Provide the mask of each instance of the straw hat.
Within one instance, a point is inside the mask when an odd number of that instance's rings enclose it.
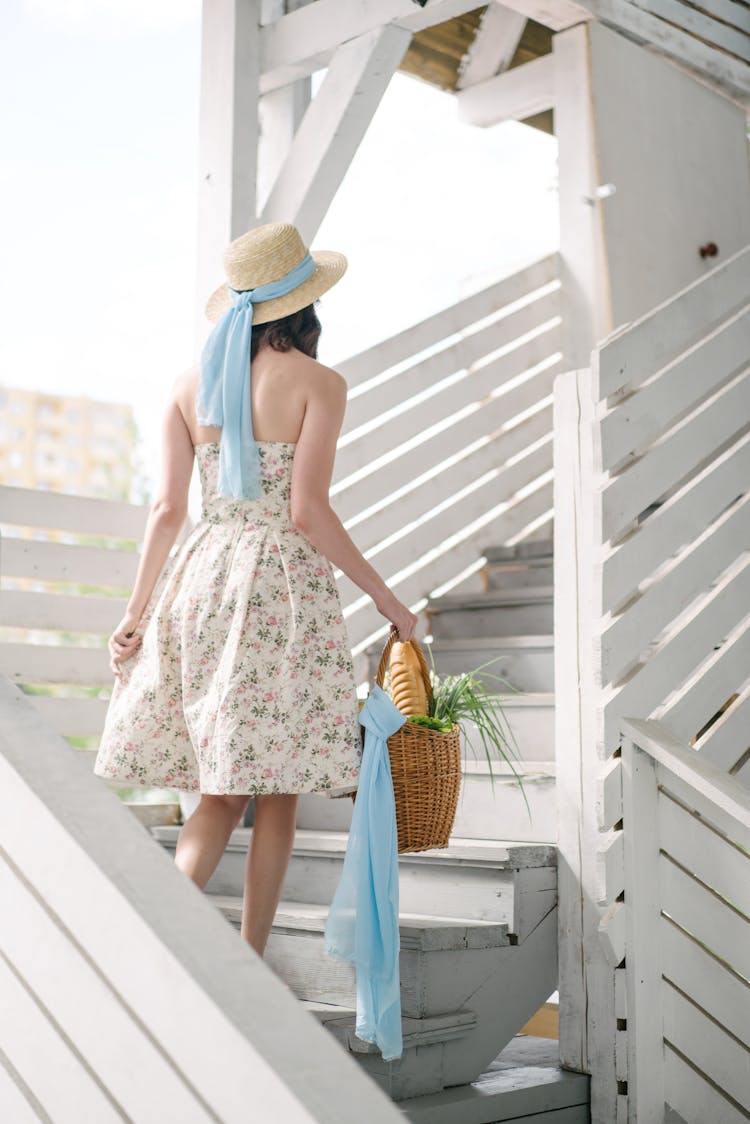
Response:
[[[212,293],[206,304],[206,317],[216,323],[231,306],[227,283],[235,290],[247,290],[279,280],[300,263],[308,251],[296,227],[288,223],[271,223],[251,229],[231,242],[224,251],[223,259],[227,280]],[[318,250],[310,253],[317,266],[309,278],[285,295],[257,303],[253,308],[253,324],[260,324],[286,316],[307,306],[329,289],[343,276],[348,264],[345,256],[339,252]]]

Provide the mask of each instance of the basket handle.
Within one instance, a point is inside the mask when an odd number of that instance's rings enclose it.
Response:
[[[433,693],[427,660],[422,647],[416,637],[411,640],[405,642],[411,645],[417,657],[425,688],[429,711],[433,701]],[[383,687],[386,670],[388,666],[390,653],[394,642],[399,639],[398,630],[394,629],[387,638],[380,659],[376,675],[376,682],[379,687]]]

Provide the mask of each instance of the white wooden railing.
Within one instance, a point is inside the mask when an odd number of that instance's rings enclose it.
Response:
[[[560,368],[557,257],[554,253],[337,366],[350,382],[350,397],[338,451],[330,501],[358,545],[400,597],[418,612],[431,594],[444,591],[482,563],[481,544],[549,534],[552,512],[552,380]],[[82,741],[92,760],[106,712],[112,680],[105,640],[120,620],[134,582],[148,509],[140,505],[7,486],[0,489],[0,668],[16,685],[55,691],[29,696],[56,732]],[[367,676],[366,646],[387,633],[388,625],[363,593],[339,571],[337,576],[359,679]],[[179,536],[178,547],[193,528],[189,518]]]
[[[349,1124],[353,1103],[364,1120],[394,1123],[402,1118],[390,1101],[295,998],[125,807],[95,778],[70,746],[54,734],[28,698],[0,674],[0,1120],[12,1124],[42,1120],[182,1124],[243,1124],[250,1119]]]
[[[615,988],[622,1011],[615,1045],[628,1087],[628,1119],[643,1124],[662,1124],[667,1105],[685,1121],[737,1122],[750,1118],[750,792],[698,753],[676,740],[656,721],[623,720],[622,752],[616,775],[609,782],[607,817],[619,822],[624,856],[624,898],[610,904],[612,920],[603,933],[615,971]]]
[[[653,719],[745,786],[749,784],[750,652],[750,358],[749,246],[636,322],[617,330],[592,353],[592,369],[567,373],[555,382],[555,665],[560,924],[560,1040],[563,1063],[590,1073],[593,1122],[626,1119],[628,1071],[623,1053],[617,1051],[617,1019],[626,1018],[616,996],[614,968],[605,955],[601,932],[618,923],[615,904],[624,889],[623,835],[607,812],[609,785],[616,784],[621,729],[624,718]]]
[[[346,419],[339,443],[331,497],[334,507],[360,549],[404,602],[418,613],[430,595],[445,592],[482,564],[481,547],[485,543],[502,544],[515,538],[552,537],[552,383],[561,368],[558,260],[554,253],[337,366],[350,385]],[[370,600],[343,574],[338,582],[355,656],[386,633],[388,628]]]

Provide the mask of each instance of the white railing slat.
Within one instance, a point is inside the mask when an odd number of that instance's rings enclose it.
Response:
[[[742,980],[672,920],[662,915],[657,938],[661,948],[662,970],[665,977],[688,994],[711,1016],[721,1022],[740,1039],[747,1036],[747,1029],[750,1024],[750,984]]]
[[[738,848],[737,834],[744,834],[732,819],[674,778],[662,767],[657,767],[657,778],[664,789],[659,795],[658,815],[661,846],[668,854],[709,887],[721,895],[750,918],[750,857]],[[691,811],[687,811],[674,797],[684,799],[687,795],[690,800]],[[687,918],[678,919],[690,929]],[[696,804],[705,809],[700,817]],[[727,962],[734,964],[731,956]]]
[[[378,422],[378,427],[390,425],[389,415],[395,410],[422,409],[423,401],[409,405],[410,401],[418,396],[426,396],[442,380],[464,370],[479,384],[487,377],[486,366],[474,372],[470,369],[491,354],[502,349],[523,347],[522,338],[534,331],[544,340],[547,355],[559,350],[559,292],[553,291],[533,304],[526,305],[472,333],[464,335],[445,348],[401,370],[390,378],[379,382],[363,393],[349,398],[341,436],[343,440],[360,427]],[[498,383],[491,383],[480,395],[491,391]],[[345,444],[338,449],[340,453],[349,446]]]
[[[453,502],[460,504],[462,521],[470,525],[491,508],[511,497],[521,488],[551,470],[552,451],[550,442],[521,460],[499,468],[496,474],[474,489],[460,497],[454,492]],[[440,546],[445,539],[446,518],[450,520],[451,505],[445,507],[441,504],[440,508],[427,509],[426,517],[418,524],[409,528],[405,522],[398,521],[406,529],[398,538],[386,545],[374,547],[367,557],[380,573],[395,574],[408,557],[412,563]],[[474,481],[502,464],[501,442],[497,441],[481,448],[472,459],[476,471],[470,474]],[[362,596],[362,590],[349,578],[343,574],[339,581],[339,590],[343,604],[350,604]],[[399,507],[397,502],[394,507],[398,513]]]
[[[115,677],[109,667],[109,651],[105,648],[76,647],[38,643],[2,643],[0,647],[0,672],[4,674],[14,683],[51,683],[96,686],[111,686]]]
[[[707,731],[695,744],[695,748],[700,752],[702,757],[708,760],[715,766],[728,772],[734,769],[746,752],[745,740],[747,731],[750,726],[750,683],[738,693],[738,697],[724,713],[711,725]]]
[[[509,305],[528,296],[536,290],[556,281],[559,275],[558,256],[556,252],[538,259],[522,269],[434,314],[420,322],[358,354],[339,362],[335,367],[346,379],[350,389],[432,347],[469,326],[496,313],[498,309]]]
[[[1,617],[0,623],[4,626],[85,634],[109,635],[122,618],[127,605],[127,598],[108,598],[91,595],[83,596],[37,592],[3,590],[0,595]]]
[[[150,508],[143,505],[108,499],[48,491],[40,489],[11,486],[0,486],[0,524],[41,528],[82,534],[109,535],[115,538],[142,541]]]
[[[604,541],[615,538],[651,503],[658,500],[691,472],[698,470],[715,454],[716,450],[741,430],[746,430],[750,416],[750,367],[721,389],[714,399],[700,407],[677,429],[604,485],[602,493],[602,534]]]
[[[750,273],[750,246],[746,246],[709,272],[635,321],[618,328],[598,346],[598,364],[594,369],[594,391],[597,399],[604,399],[626,387],[640,385],[710,331],[736,309],[747,303],[747,278]]]
[[[747,1111],[750,1107],[750,1060],[747,1049],[724,1029],[721,1024],[707,1017],[703,1011],[665,981],[662,985],[662,1002],[664,1013],[664,1037],[706,1075],[722,1093],[731,1097]]]
[[[722,1094],[720,1090],[711,1084],[665,1042],[664,1054],[665,1078],[665,1091],[668,1104],[686,1120],[714,1121],[718,1124],[747,1124],[747,1115]]]
[[[633,715],[650,717],[679,683],[683,684],[712,650],[737,623],[738,605],[745,607],[750,603],[750,556],[731,575],[706,594],[700,609],[684,624],[676,627],[658,649],[603,705],[603,736],[605,745],[612,746],[617,742],[621,719]],[[699,728],[717,712],[707,702]],[[700,684],[695,684],[693,690],[700,692]],[[698,733],[697,728],[690,736]]]
[[[636,663],[640,654],[685,608],[689,603],[709,586],[713,579],[737,559],[750,540],[750,493],[721,515],[699,542],[675,561],[670,570],[652,584],[604,629],[601,639],[601,665],[602,683],[612,683]]]
[[[657,439],[674,422],[706,398],[746,363],[750,352],[750,306],[726,321],[661,372],[659,376],[637,390],[622,404],[614,407],[601,418],[601,469],[609,470],[627,457],[633,450],[641,448]]]
[[[39,580],[132,588],[136,576],[140,555],[134,552],[93,546],[31,540],[5,536],[2,541],[2,577],[25,578]]]

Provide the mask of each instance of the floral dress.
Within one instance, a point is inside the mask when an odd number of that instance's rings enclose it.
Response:
[[[290,520],[291,474],[295,442],[258,442],[261,483],[260,498],[238,500],[217,495],[220,443],[211,442],[195,445],[202,491],[201,518],[160,574],[139,626],[144,638],[133,656],[119,664],[123,677],[115,679],[93,772],[129,785],[145,785],[212,794],[324,792],[334,796],[357,788],[362,746],[352,654],[331,563]]]

